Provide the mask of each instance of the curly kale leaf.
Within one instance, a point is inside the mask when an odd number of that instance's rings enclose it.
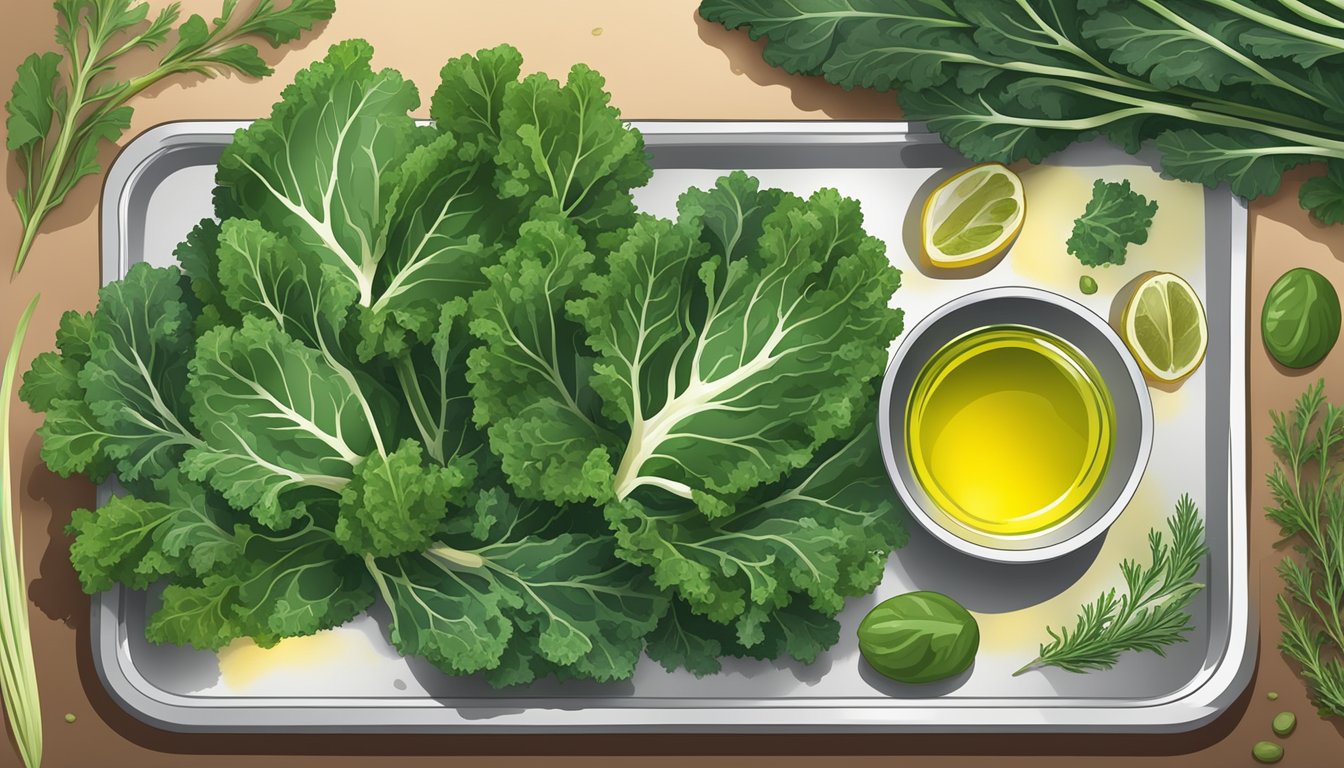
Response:
[[[1094,181],[1093,193],[1082,215],[1075,220],[1072,233],[1066,242],[1067,251],[1086,266],[1124,265],[1129,244],[1145,244],[1158,204],[1133,191],[1128,179],[1118,182]]]

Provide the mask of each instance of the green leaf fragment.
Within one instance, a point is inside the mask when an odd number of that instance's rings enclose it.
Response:
[[[1066,243],[1068,253],[1077,257],[1084,266],[1124,265],[1129,244],[1146,244],[1153,218],[1158,208],[1157,203],[1132,190],[1128,178],[1117,183],[1099,179],[1094,182],[1092,196],[1080,217],[1075,220],[1072,233]]]
[[[8,116],[6,123],[6,147],[11,151],[31,151],[32,146],[45,137],[50,129],[54,113],[56,83],[62,58],[58,53],[34,54],[30,55],[20,64],[10,99],[6,104]]]
[[[1301,186],[1299,196],[1301,205],[1325,224],[1337,224],[1344,223],[1344,162],[1335,161],[1328,164],[1326,174],[1308,179]]]

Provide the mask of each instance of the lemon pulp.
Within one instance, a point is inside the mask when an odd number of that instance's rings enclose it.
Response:
[[[1114,446],[1114,405],[1097,369],[1083,354],[1062,339],[1036,329],[1006,325],[977,329],[949,342],[926,363],[917,378],[906,408],[906,444],[914,475],[925,492],[948,517],[976,531],[999,536],[1019,536],[1037,533],[1067,521],[1091,499],[1104,478]]]

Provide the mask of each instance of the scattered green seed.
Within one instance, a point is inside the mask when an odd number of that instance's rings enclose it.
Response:
[[[1267,741],[1260,741],[1253,746],[1252,753],[1253,757],[1257,762],[1269,764],[1278,763],[1284,755],[1284,751],[1283,747],[1275,743]]]
[[[604,31],[602,27],[596,27],[592,29],[591,34],[594,36],[598,36],[602,35]]]
[[[1095,279],[1088,275],[1083,275],[1079,281],[1079,288],[1082,293],[1087,295],[1091,295],[1096,293],[1098,289],[1098,285]]]
[[[1277,692],[1271,692],[1273,691],[1267,693],[1267,699],[1272,701],[1278,700],[1279,696]]]
[[[1278,713],[1273,719],[1272,724],[1272,730],[1277,736],[1284,737],[1288,736],[1295,730],[1296,724],[1296,716],[1291,712],[1285,712]]]
[[[63,717],[67,723],[74,723],[76,720],[76,716],[72,713],[68,713]]]

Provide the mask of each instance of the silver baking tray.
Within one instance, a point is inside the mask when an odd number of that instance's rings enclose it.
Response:
[[[384,639],[385,616],[375,612],[334,630],[264,651],[240,642],[218,654],[147,644],[142,629],[157,596],[116,588],[93,599],[91,632],[97,670],[110,693],[133,715],[157,727],[183,731],[541,732],[1182,731],[1208,723],[1232,703],[1248,682],[1256,655],[1248,597],[1245,382],[1247,276],[1245,205],[1224,188],[1210,190],[1161,178],[1150,156],[1131,157],[1102,142],[1076,146],[1042,165],[1021,168],[1029,201],[1026,227],[1004,260],[989,270],[941,278],[908,256],[919,252],[915,205],[935,184],[968,163],[920,126],[895,122],[639,122],[657,171],[636,199],[641,208],[667,216],[679,192],[741,167],[769,184],[804,193],[829,185],[861,201],[868,231],[884,240],[905,281],[894,299],[911,327],[940,304],[971,291],[1007,284],[1041,287],[1080,301],[1103,317],[1112,316],[1125,285],[1150,268],[1178,272],[1198,289],[1206,306],[1211,333],[1207,359],[1197,373],[1173,391],[1152,389],[1156,436],[1149,466],[1132,501],[1104,539],[1064,558],[1039,565],[1000,565],[958,555],[910,522],[910,543],[893,555],[877,594],[851,601],[841,616],[841,642],[813,664],[730,660],[720,673],[700,679],[643,660],[631,681],[609,684],[544,682],[497,692],[478,679],[447,677],[421,660],[401,658]],[[1195,631],[1165,656],[1128,653],[1114,670],[1083,675],[1054,670],[1010,674],[1035,655],[1046,626],[1072,622],[1079,605],[1120,582],[1118,563],[1125,557],[1146,558],[1146,531],[1161,524],[1183,492],[1192,494],[1206,517],[1210,554],[1201,576],[1208,586],[1193,605]],[[209,209],[215,162],[242,122],[175,122],[150,129],[125,148],[108,175],[102,206],[102,280],[115,281],[136,261],[171,264],[173,247]],[[978,617],[984,638],[976,664],[959,678],[923,686],[899,685],[876,675],[859,659],[855,626],[875,602],[915,588],[949,593]],[[1063,249],[1070,228],[1097,177],[1125,179],[1161,204],[1148,244],[1130,250],[1129,264],[1095,271],[1102,290],[1092,297],[1077,292],[1080,267]],[[100,504],[114,491],[100,488]]]

